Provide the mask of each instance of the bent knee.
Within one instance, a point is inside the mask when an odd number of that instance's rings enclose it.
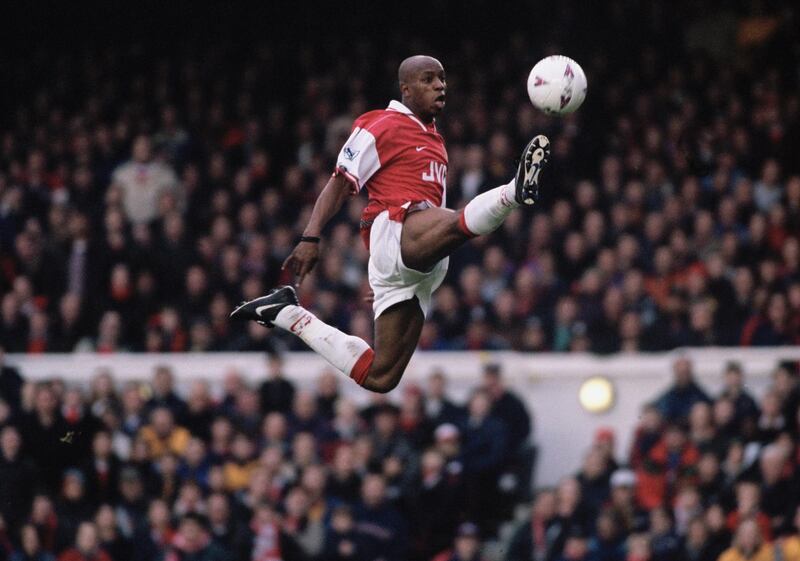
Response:
[[[368,390],[380,393],[387,393],[396,388],[402,376],[403,372],[393,368],[385,369],[376,368],[371,370],[364,385]]]

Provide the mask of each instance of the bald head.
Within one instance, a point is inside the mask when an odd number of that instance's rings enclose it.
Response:
[[[420,74],[427,70],[438,71],[443,70],[442,64],[435,58],[425,55],[416,55],[407,58],[402,61],[398,69],[398,81],[401,88],[405,84],[411,83],[418,78]]]
[[[435,58],[424,55],[417,55],[404,59],[398,69],[398,80],[403,103],[425,122],[430,122],[444,108],[446,86],[444,69],[441,63]]]

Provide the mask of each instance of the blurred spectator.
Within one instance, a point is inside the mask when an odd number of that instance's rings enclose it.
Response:
[[[43,548],[41,542],[39,535],[35,527],[31,524],[27,524],[22,527],[20,534],[20,547],[15,550],[11,555],[9,561],[55,561],[55,558],[52,553]]]
[[[443,371],[439,370],[435,370],[428,377],[424,401],[426,414],[434,427],[447,423],[456,424],[462,422],[463,410],[448,399],[446,394],[447,380]]]
[[[139,437],[146,444],[151,458],[157,459],[168,453],[183,454],[187,447],[190,439],[190,432],[183,427],[176,425],[172,412],[167,406],[157,406],[150,414],[150,424],[142,427],[139,433]]]
[[[693,366],[691,360],[685,357],[676,360],[673,364],[674,383],[672,387],[658,398],[656,402],[661,413],[668,422],[681,422],[686,420],[693,405],[699,401],[710,402],[709,398],[702,388],[694,381]]]
[[[744,381],[744,375],[740,364],[732,362],[727,365],[724,375],[724,388],[720,396],[732,400],[735,408],[735,416],[738,423],[747,418],[754,418],[758,416],[758,407],[755,401],[745,388]]]
[[[268,353],[266,356],[267,370],[267,378],[261,385],[259,389],[260,403],[262,413],[278,412],[283,413],[288,413],[294,401],[295,388],[293,384],[284,378],[282,358],[276,353]]]
[[[6,527],[11,534],[16,533],[28,507],[32,499],[37,479],[37,466],[22,455],[22,439],[17,428],[9,424],[0,430],[0,495],[3,499],[0,503],[0,515]]]
[[[653,447],[645,459],[641,467],[637,471],[637,497],[639,504],[648,509],[652,509],[672,500],[676,492],[682,485],[695,482],[697,474],[696,468],[699,457],[699,453],[692,443],[688,441],[687,436],[678,425],[670,425],[665,429],[663,438]]]
[[[82,522],[78,528],[74,544],[74,546],[66,550],[58,557],[58,561],[112,561],[111,557],[100,547],[98,534],[96,526],[90,522]]]
[[[445,551],[433,558],[433,561],[481,561],[484,559],[481,553],[481,543],[479,529],[474,523],[466,522],[459,525],[455,535],[452,551]]]
[[[461,457],[463,462],[465,482],[470,491],[471,502],[468,506],[468,515],[479,524],[483,531],[491,531],[498,506],[495,500],[498,481],[506,451],[507,442],[503,423],[491,416],[491,398],[487,391],[481,389],[474,392],[469,400],[467,417],[462,438]]]
[[[2,346],[0,346],[0,398],[11,407],[12,414],[18,414],[21,401],[21,393],[23,381],[17,368],[6,363],[5,352]]]
[[[400,561],[406,558],[408,524],[398,511],[386,501],[386,484],[384,478],[377,474],[367,474],[364,478],[361,494],[361,501],[357,506],[355,511],[356,529],[360,537],[361,547],[361,557],[370,560],[384,558],[390,561]]]
[[[205,520],[198,514],[187,514],[180,521],[177,532],[172,541],[172,546],[165,557],[165,561],[228,561],[228,553],[213,542],[208,534]]]
[[[152,222],[158,215],[158,210],[161,206],[162,198],[166,196],[171,196],[178,200],[177,191],[178,181],[172,169],[165,164],[152,159],[152,144],[150,138],[144,134],[134,138],[131,160],[117,168],[112,175],[112,188],[117,188],[121,190],[122,203],[127,217],[134,224]]]
[[[732,547],[722,553],[718,561],[772,561],[774,558],[774,553],[772,545],[765,542],[759,528],[759,524],[755,520],[749,519],[745,519],[739,525],[735,535]]]

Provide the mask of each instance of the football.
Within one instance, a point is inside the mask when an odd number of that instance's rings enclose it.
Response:
[[[584,71],[578,63],[569,57],[558,55],[553,55],[540,60],[533,68],[528,76],[527,88],[530,100],[535,107],[548,114],[555,115],[562,115],[571,113],[577,110],[585,99],[587,88],[587,81]]]

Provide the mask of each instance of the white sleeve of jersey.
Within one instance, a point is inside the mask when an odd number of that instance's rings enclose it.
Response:
[[[342,173],[354,186],[354,191],[358,192],[369,179],[380,167],[380,162],[376,146],[376,140],[373,134],[367,130],[356,127],[338,154],[336,166],[338,173]]]

